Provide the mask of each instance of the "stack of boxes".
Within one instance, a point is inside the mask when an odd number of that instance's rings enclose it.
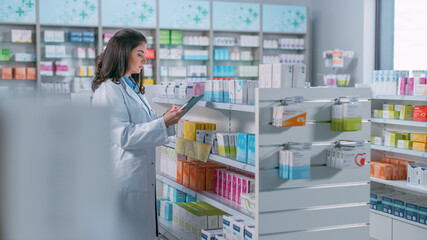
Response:
[[[405,180],[407,179],[407,175],[408,169],[409,164],[414,163],[413,161],[404,160],[395,158],[381,157],[381,161],[372,161],[371,163],[370,172],[371,176],[377,178],[385,180]]]
[[[36,68],[32,67],[17,67],[13,68],[9,67],[4,67],[1,69],[1,73],[2,79],[23,79],[32,80],[36,79]]]
[[[305,64],[291,65],[293,64],[259,64],[259,87],[262,88],[304,88],[306,79],[306,68]]]
[[[11,32],[11,42],[24,43],[31,43],[32,41],[32,31],[30,30],[24,30],[12,29]]]
[[[396,216],[411,221],[425,225],[427,225],[427,199],[417,196],[410,194],[406,194],[402,192],[394,191],[390,189],[372,189],[370,196],[370,205],[371,209],[372,209]]]
[[[213,188],[213,193],[214,193],[224,198],[234,202],[238,204],[242,204],[242,195],[245,194],[255,193],[255,180],[253,175],[241,171],[229,169],[230,170],[224,169],[219,168],[214,170]]]
[[[411,74],[414,77],[410,77],[410,71],[384,70],[377,70],[373,72],[373,77],[372,90],[374,95],[422,95],[427,96],[427,84],[426,71],[412,71]]]
[[[427,120],[427,107],[425,106],[397,105],[399,104],[383,104],[383,106],[382,110],[373,110],[372,117],[375,118],[396,119],[405,120],[409,120],[426,122]]]
[[[407,149],[417,151],[426,152],[427,148],[427,134],[421,133],[394,132],[384,131],[384,137],[374,137],[376,136],[371,137],[371,144],[380,145],[397,148]]]
[[[160,30],[159,40],[161,45],[182,45],[182,31],[178,30]]]
[[[70,42],[74,42],[76,43],[80,42],[85,43],[94,43],[95,41],[95,33],[93,32],[80,32],[72,31],[74,32],[70,32]]]
[[[226,240],[253,240],[258,239],[255,230],[255,226],[251,225],[243,220],[236,217],[232,215],[227,215],[223,217],[223,225],[222,223],[223,232],[221,235],[217,235],[215,239]]]

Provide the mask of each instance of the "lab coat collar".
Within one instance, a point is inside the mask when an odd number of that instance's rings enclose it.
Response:
[[[130,96],[136,101],[140,104],[139,105],[143,107],[143,108],[147,113],[150,117],[151,119],[151,113],[150,109],[148,109],[146,105],[141,101],[143,101],[131,87],[127,84],[123,78],[121,78],[120,81],[123,86],[128,94]]]

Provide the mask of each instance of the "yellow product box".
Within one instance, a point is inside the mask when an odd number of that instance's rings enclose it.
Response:
[[[427,143],[427,134],[415,133],[413,133],[412,136],[412,141],[414,142],[418,142]]]
[[[413,142],[413,146],[412,150],[416,151],[425,152],[426,152],[427,147],[427,143],[415,142]]]
[[[216,130],[216,124],[214,123],[205,123],[205,130]]]
[[[412,120],[413,116],[413,106],[409,105],[404,105],[400,113],[400,119],[403,120]]]
[[[143,81],[143,85],[154,85],[154,79],[144,79]]]
[[[184,121],[184,138],[190,140],[195,141],[197,140],[197,136],[196,131],[199,130],[204,130],[204,124],[199,122]]]

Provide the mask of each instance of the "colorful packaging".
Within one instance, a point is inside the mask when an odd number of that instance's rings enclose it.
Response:
[[[249,134],[248,137],[248,158],[247,163],[251,165],[255,166],[255,134]]]
[[[12,79],[12,68],[8,67],[4,67],[1,69],[2,73],[2,79]]]
[[[13,78],[16,79],[26,79],[26,68],[24,67],[15,67],[17,68],[13,68]]]
[[[413,146],[412,150],[416,151],[425,152],[426,152],[427,147],[427,143],[413,142]]]
[[[238,133],[237,136],[237,150],[236,159],[241,162],[246,163],[247,163],[248,159],[248,134],[244,133]]]
[[[412,136],[412,141],[417,142],[427,143],[427,134],[417,133],[413,133]]]

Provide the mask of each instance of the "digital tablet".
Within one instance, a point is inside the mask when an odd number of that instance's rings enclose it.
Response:
[[[181,117],[185,115],[193,106],[197,104],[197,102],[201,100],[202,99],[204,95],[203,94],[198,96],[193,96],[187,103],[182,106],[179,110],[181,110],[185,108],[186,108],[186,110],[182,116]]]

